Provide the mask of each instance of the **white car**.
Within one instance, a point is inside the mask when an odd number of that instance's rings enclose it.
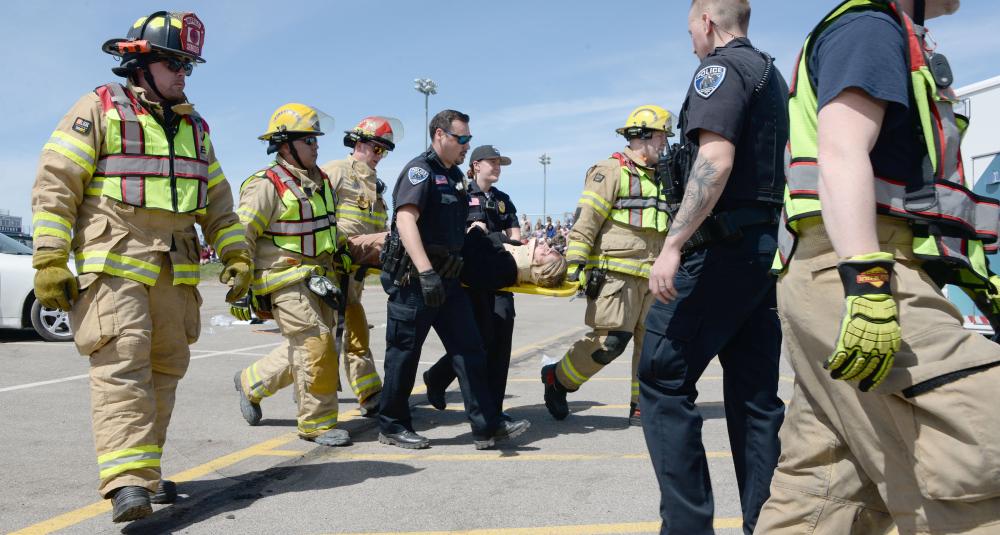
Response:
[[[32,266],[32,249],[0,233],[0,328],[33,329],[44,339],[50,341],[70,341],[73,337],[67,312],[42,307],[34,297],[33,282],[35,271]]]

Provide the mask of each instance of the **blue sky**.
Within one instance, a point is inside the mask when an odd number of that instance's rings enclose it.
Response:
[[[205,63],[189,78],[188,96],[209,123],[219,158],[235,192],[244,178],[269,162],[259,136],[274,108],[291,100],[311,104],[336,118],[335,130],[321,141],[321,161],[345,157],[341,132],[368,114],[400,117],[406,129],[405,138],[379,168],[379,174],[391,186],[405,163],[423,149],[423,96],[413,89],[413,78],[430,77],[438,83],[438,94],[430,98],[431,113],[447,107],[470,113],[474,145],[492,143],[515,161],[503,171],[500,186],[511,195],[520,212],[542,213],[542,169],[536,160],[543,152],[550,155],[547,204],[550,215],[573,211],[587,167],[624,146],[614,132],[633,107],[651,102],[677,112],[697,64],[686,29],[687,0],[636,0],[628,3],[588,1],[426,2],[411,1],[293,2],[227,1],[178,3],[23,0],[7,4],[0,26],[5,51],[0,60],[8,81],[0,87],[7,132],[0,150],[0,206],[30,222],[30,194],[40,150],[59,119],[81,94],[116,78],[109,72],[115,61],[98,49],[107,38],[123,36],[134,19],[160,9],[195,10],[206,25]],[[931,21],[931,34],[953,65],[957,87],[1000,74],[995,51],[1000,50],[1000,10],[987,0],[966,0],[957,15]],[[749,37],[758,47],[771,53],[787,79],[804,36],[836,2],[755,0]]]

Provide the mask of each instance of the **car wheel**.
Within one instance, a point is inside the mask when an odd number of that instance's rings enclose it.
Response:
[[[71,341],[74,337],[70,326],[68,313],[64,311],[43,307],[39,301],[35,300],[31,308],[30,319],[34,330],[44,339],[48,341],[61,342]]]

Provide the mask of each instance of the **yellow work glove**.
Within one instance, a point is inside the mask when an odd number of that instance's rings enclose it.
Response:
[[[835,349],[824,365],[834,379],[859,381],[859,389],[864,392],[874,389],[884,380],[892,366],[895,354],[900,348],[901,334],[896,303],[892,294],[891,283],[894,258],[890,253],[877,252],[852,257],[839,263],[838,268],[845,291],[845,312]]]
[[[570,283],[576,284],[581,290],[586,287],[586,271],[583,264],[577,263],[570,263],[568,267],[566,280]]]
[[[77,298],[79,293],[76,278],[68,268],[68,252],[60,249],[45,248],[37,250],[34,254],[32,266],[37,270],[34,279],[34,288],[35,296],[42,305],[47,308],[69,311],[73,301]]]
[[[992,306],[992,310],[994,315],[1000,314],[1000,276],[996,275],[990,275],[989,281],[993,288],[985,290],[985,291],[989,301]]]
[[[226,256],[223,260],[225,265],[219,277],[220,282],[230,285],[231,289],[227,292],[226,301],[232,303],[245,296],[249,290],[252,280],[252,261],[245,250],[240,250]]]
[[[236,300],[231,304],[230,311],[231,315],[238,320],[245,321],[250,321],[252,318],[250,303],[251,296],[248,292],[248,294]]]

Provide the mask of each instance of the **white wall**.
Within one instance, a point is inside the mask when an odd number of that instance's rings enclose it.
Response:
[[[970,119],[970,125],[962,144],[963,163],[965,167],[967,178],[974,181],[978,180],[984,166],[990,162],[993,158],[982,158],[983,156],[1000,153],[1000,76],[992,78],[956,89],[956,95],[963,101]],[[973,165],[973,159],[978,159],[978,170]],[[963,106],[959,105],[955,108],[961,112]]]

